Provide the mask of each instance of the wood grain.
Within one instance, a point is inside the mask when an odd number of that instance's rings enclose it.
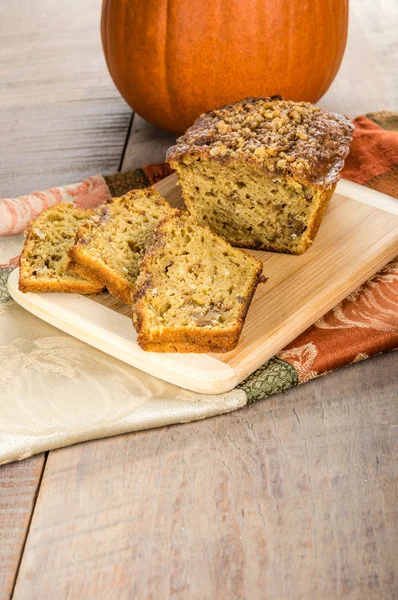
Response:
[[[233,414],[206,421],[92,442],[50,454],[50,465],[37,504],[14,598],[21,600],[88,597],[107,598],[198,598],[233,597],[262,598],[393,598],[397,596],[397,451],[396,354],[387,354],[344,369]],[[99,3],[95,0],[61,2],[57,0],[4,0],[0,5],[0,72],[2,109],[0,116],[0,195],[14,195],[56,184],[73,182],[96,172],[113,172],[119,163],[130,113],[113,87],[104,67],[99,45]],[[354,116],[367,110],[398,110],[398,89],[396,82],[398,11],[396,0],[351,0],[349,39],[343,65],[331,89],[319,104]],[[164,134],[137,120],[130,135],[123,170],[146,163],[163,161],[168,143]],[[40,457],[0,468],[1,523],[6,506],[15,507],[7,482],[30,481]],[[26,521],[22,526],[7,532],[0,551],[9,583],[16,571]],[[0,585],[5,599],[10,588]],[[34,498],[34,486],[28,485],[30,498]]]
[[[340,598],[367,599],[393,598],[397,588],[397,553],[398,535],[396,466],[398,411],[396,399],[396,356],[390,354],[345,368],[319,380],[221,417],[79,445],[50,453],[13,599],[91,598],[211,600],[215,598],[242,599]]]
[[[21,0],[16,3],[8,0],[0,3],[0,79],[1,83],[0,144],[3,153],[0,165],[0,197],[19,195],[38,189],[80,181],[90,175],[117,171],[122,153],[132,112],[120,97],[107,71],[102,53],[99,32],[99,0],[85,0],[84,6],[77,0],[41,0],[37,2]]]
[[[141,167],[145,165],[160,163],[164,162],[167,149],[175,143],[175,136],[161,130],[145,121],[139,115],[134,114],[132,125],[126,148],[123,162],[122,171]]]
[[[45,462],[43,453],[27,460],[13,464],[0,466],[0,600],[7,600],[11,595],[17,570],[24,544],[43,469]]]
[[[97,0],[86,0],[83,5],[77,0],[43,0],[39,2],[6,0],[0,3],[0,145],[1,149],[0,172],[0,197],[18,195],[38,189],[79,181],[90,175],[116,171],[119,166],[132,112],[119,96],[107,72],[101,49],[99,33],[99,6]],[[45,457],[40,455],[29,460],[0,467],[0,599],[4,600],[9,597],[18,566]]]

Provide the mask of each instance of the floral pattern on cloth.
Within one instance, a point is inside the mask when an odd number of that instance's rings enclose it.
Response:
[[[205,396],[179,388],[136,369],[58,330],[30,314],[13,301],[5,301],[0,307],[0,316],[3,306],[6,310],[0,318],[0,464],[23,459],[40,452],[62,447],[91,439],[103,438],[129,432],[187,422],[229,412],[246,405],[246,396],[243,390],[237,389],[225,394]]]
[[[100,175],[96,175],[88,178],[81,182],[74,184],[61,187],[56,187],[43,191],[33,192],[30,194],[11,199],[0,199],[0,236],[12,236],[23,232],[30,221],[36,217],[41,211],[51,206],[62,203],[73,203],[76,207],[85,209],[94,207],[111,197],[108,187],[104,178]]]
[[[133,169],[123,173],[117,173],[110,175],[98,175],[90,177],[81,182],[56,188],[56,187],[41,192],[37,192],[11,199],[0,199],[0,239],[7,237],[12,239],[25,230],[29,222],[39,214],[44,209],[62,202],[71,203],[79,209],[93,209],[103,202],[112,197],[118,197],[133,189],[142,189],[154,184],[173,172],[167,164],[153,164],[137,169]],[[8,250],[0,246],[0,267],[18,267],[19,255],[15,256],[15,244],[8,244]],[[18,245],[18,251],[22,250],[22,239]]]
[[[154,184],[172,173],[172,169],[166,164],[148,165],[138,169],[133,169],[126,172],[103,176],[99,175],[92,176],[79,183],[58,187],[54,187],[44,191],[38,191],[14,198],[6,198],[0,199],[0,236],[13,236],[23,232],[30,221],[36,217],[41,211],[51,206],[61,203],[71,203],[81,209],[93,209],[101,203],[112,197],[120,196],[133,189],[142,189]]]
[[[313,369],[314,364],[318,353],[316,345],[312,342],[310,342],[301,346],[288,349],[282,351],[278,354],[278,358],[290,363],[294,369],[299,382],[303,383],[318,376],[318,372]]]
[[[81,209],[93,209],[101,203],[109,199],[111,196],[110,192],[105,180],[102,176],[93,176],[85,180],[74,188],[67,191],[67,195],[71,200],[75,207]]]
[[[12,256],[8,259],[7,263],[1,263],[0,265],[0,269],[10,269],[12,270],[18,267],[19,266],[19,262],[20,256],[18,255],[16,256]]]
[[[294,367],[298,375],[299,383],[303,383],[347,364],[354,363],[379,353],[398,349],[398,260],[390,263],[378,273],[337,305],[278,354],[278,358],[288,362]]]

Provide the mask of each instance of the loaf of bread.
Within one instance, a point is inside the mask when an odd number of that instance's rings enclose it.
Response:
[[[207,225],[216,233],[235,246],[299,254],[303,253],[313,241],[344,164],[354,127],[350,120],[343,116],[325,111],[309,103],[286,101],[277,96],[270,98],[248,98],[202,115],[197,120],[167,153],[167,160],[178,173],[184,199],[189,210],[199,224]]]
[[[30,223],[26,232],[24,247],[21,255],[20,262],[19,289],[23,292],[67,292],[85,294],[100,292],[103,287],[99,282],[94,279],[80,276],[68,268],[68,250],[73,245],[78,228],[91,215],[93,211],[77,209],[69,204],[60,204],[41,211],[39,216]]]
[[[141,265],[141,271],[136,283],[136,290],[134,294],[133,321],[138,333],[138,343],[145,350],[161,352],[224,352],[232,349],[237,345],[248,308],[262,272],[262,263],[252,256],[230,245],[207,228],[199,225],[186,211],[174,210],[156,229],[153,243],[147,251]]]
[[[69,251],[70,261],[69,265],[71,269],[83,276],[92,277],[101,282],[107,288],[110,293],[126,303],[131,304],[131,297],[139,271],[139,265],[146,249],[151,243],[154,229],[162,218],[168,214],[170,207],[166,200],[161,197],[153,187],[132,191],[122,197],[111,199],[99,207],[90,218],[79,229],[75,244]]]

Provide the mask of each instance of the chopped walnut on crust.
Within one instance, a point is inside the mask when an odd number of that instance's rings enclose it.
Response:
[[[248,98],[201,115],[187,131],[167,153],[167,159],[171,166],[179,162],[190,163],[196,160],[207,159],[224,164],[241,163],[251,164],[271,177],[280,175],[293,178],[325,190],[332,188],[338,180],[351,141],[354,125],[347,117],[326,111],[307,102],[284,101],[279,95],[268,98]]]

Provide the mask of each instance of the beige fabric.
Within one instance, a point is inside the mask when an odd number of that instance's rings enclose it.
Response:
[[[0,303],[0,463],[22,459],[39,452],[72,444],[85,440],[110,436],[127,432],[200,419],[234,410],[246,404],[246,393],[239,389],[221,395],[207,396],[184,390],[141,372],[63,333],[30,314],[13,302]]]

